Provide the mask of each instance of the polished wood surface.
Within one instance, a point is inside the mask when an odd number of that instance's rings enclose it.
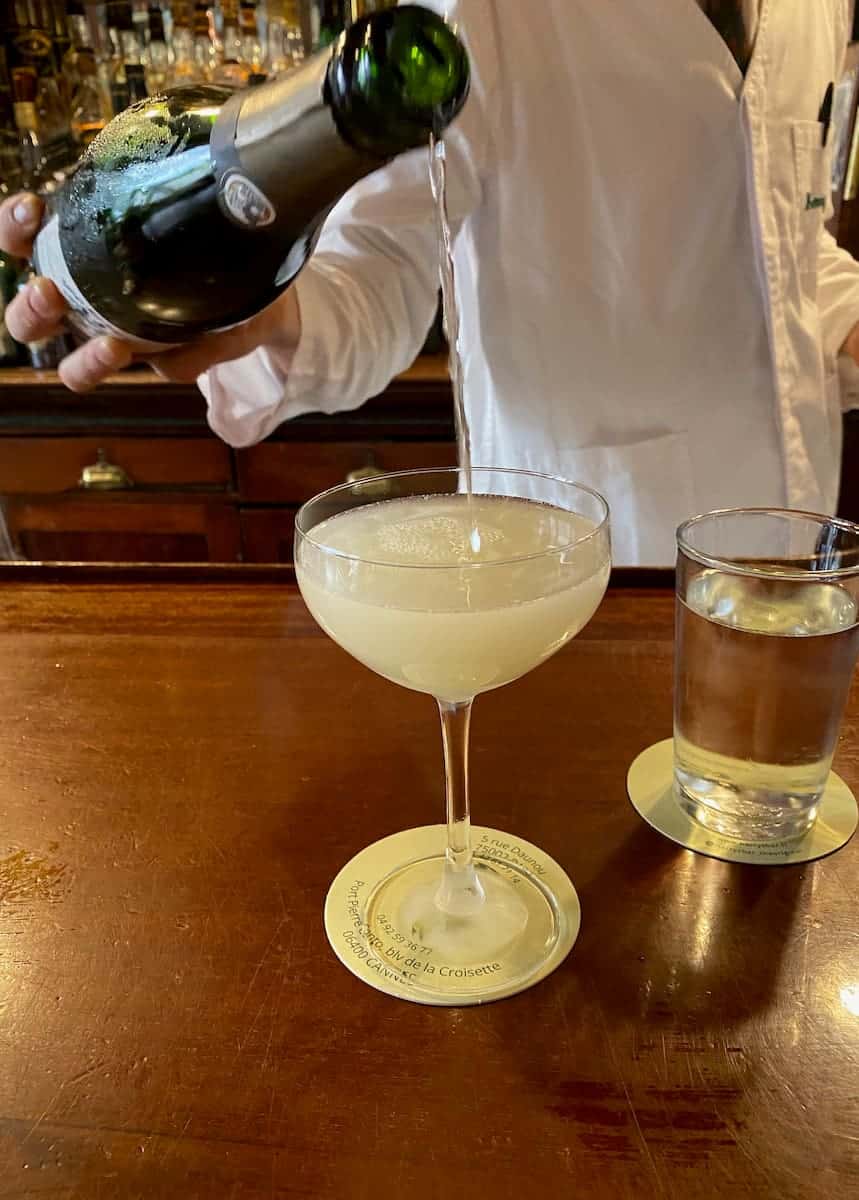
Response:
[[[669,591],[615,589],[575,643],[531,676],[477,701],[473,723],[474,819],[534,840],[568,869],[582,898],[583,931],[567,963],[534,990],[483,1008],[444,1011],[392,1000],[354,979],[334,958],[323,935],[321,912],[327,885],[344,861],[372,839],[441,816],[441,751],[432,702],[373,676],[320,634],[290,587],[6,583],[0,590],[0,781],[0,1198],[344,1198],[558,1197],[783,1200],[852,1196],[859,1185],[859,840],[828,859],[808,866],[752,869],[697,857],[663,840],[638,819],[625,796],[629,760],[671,729],[672,600]],[[836,766],[859,788],[859,694],[854,689]]]

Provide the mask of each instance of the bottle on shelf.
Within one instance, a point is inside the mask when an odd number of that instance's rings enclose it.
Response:
[[[0,367],[18,366],[24,361],[24,350],[12,337],[5,324],[5,309],[16,294],[18,278],[23,265],[20,261],[0,250]]]
[[[53,44],[55,67],[58,72],[64,57],[70,48],[70,37],[68,25],[68,13],[74,2],[70,5],[64,0],[43,0],[50,12],[50,32]],[[60,73],[58,81],[62,82],[62,77]]]
[[[193,30],[194,60],[196,67],[196,79],[202,81],[210,80],[218,64],[218,52],[214,36],[214,32],[206,0],[197,0],[194,6]]]
[[[20,162],[17,129],[14,117],[14,108],[10,85],[8,90],[4,87],[0,94],[0,202],[19,187]]]
[[[39,126],[44,142],[55,144],[69,138],[69,121],[56,74],[40,77],[36,102]]]
[[[299,0],[268,0],[267,9],[267,62],[269,74],[275,76],[299,64],[305,57]]]
[[[144,63],[126,63],[126,75],[128,90],[129,104],[133,104],[146,99],[149,94],[147,84]]]
[[[90,29],[82,0],[67,0],[67,19],[69,46],[62,60],[62,73],[66,83],[72,137],[80,153],[105,125],[108,115],[105,111],[102,91],[99,85],[95,52],[92,45]]]
[[[195,58],[193,9],[190,0],[172,0],[171,13],[170,58],[168,76],[168,86],[173,87],[198,81],[200,77]]]
[[[229,86],[241,87],[246,86],[253,69],[251,65],[245,62],[243,55],[243,42],[239,28],[238,11],[238,0],[222,0],[221,7],[223,22],[221,43],[222,47],[222,60],[214,70],[212,76],[213,82]]]
[[[89,149],[51,205],[50,218],[36,239],[35,258],[38,270],[54,279],[71,306],[73,324],[81,333],[112,332],[151,352],[242,321],[268,305],[291,283],[309,257],[329,209],[353,184],[398,154],[427,143],[431,133],[440,134],[462,107],[468,88],[468,58],[454,31],[435,13],[414,5],[390,9],[353,24],[331,55],[324,52],[278,78],[241,92],[209,84],[180,89],[117,117]]]
[[[258,74],[265,73],[264,62],[265,58],[264,49],[259,35],[256,0],[240,0],[239,13],[239,27],[241,42],[241,61],[247,65],[251,73]]]
[[[68,45],[60,60],[60,68],[70,99],[87,69],[82,61],[86,57],[92,60],[91,64],[94,70],[94,52],[91,46],[89,26],[85,11],[83,0],[67,0],[66,9],[67,13]]]
[[[109,10],[109,24],[108,29],[112,50],[112,66],[110,88],[112,113],[116,116],[131,104],[131,90],[139,86],[134,68],[143,66],[141,48],[134,22],[132,3],[113,2]],[[133,68],[129,79],[129,65]]]
[[[72,153],[70,140],[67,110],[58,81],[58,67],[53,36],[55,20],[50,4],[31,0],[26,3],[19,1],[0,10],[0,16],[8,30],[3,40],[4,59],[10,76],[26,71],[31,73],[35,80],[35,94],[32,99],[35,110],[35,126],[45,154],[53,162],[67,161]]]
[[[17,134],[17,154],[19,166],[19,182],[22,189],[30,191],[37,190],[47,169],[45,151],[40,134],[36,100],[38,92],[38,78],[31,67],[14,67],[11,74],[14,103],[14,117]]]
[[[145,67],[146,85],[149,95],[156,95],[162,92],[168,84],[169,56],[165,35],[162,9],[160,4],[151,3],[148,8],[149,28],[149,37],[146,49]]]
[[[138,45],[142,54],[148,44],[150,31],[149,24],[149,13],[147,0],[133,0],[132,7],[132,23]]]

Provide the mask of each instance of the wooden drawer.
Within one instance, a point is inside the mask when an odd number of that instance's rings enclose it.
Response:
[[[243,561],[250,563],[293,564],[293,544],[296,507],[243,509],[240,516]]]
[[[227,490],[232,482],[230,450],[215,438],[155,438],[27,437],[23,438],[0,438],[0,493],[31,495],[78,490],[82,469],[97,462],[101,450],[106,461],[123,469],[134,487],[175,489],[188,487],[209,490]]]
[[[132,493],[87,494],[40,498],[7,497],[3,505],[10,540],[16,554],[32,561],[105,562],[240,562],[241,550],[238,513],[230,501],[181,496],[145,497]]]
[[[287,441],[265,443],[236,452],[240,500],[265,503],[280,502],[299,505],[317,493],[345,481],[348,473],[370,464],[388,472],[426,467],[442,467],[456,465],[455,444],[446,442],[307,442]]]

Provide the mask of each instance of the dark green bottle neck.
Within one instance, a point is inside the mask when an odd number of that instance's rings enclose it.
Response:
[[[240,104],[235,136],[238,147],[254,144],[290,127],[323,102],[329,109],[340,135],[354,147],[383,161],[427,142],[431,135],[439,136],[460,111],[469,91],[468,55],[455,32],[438,14],[417,5],[405,5],[366,16],[353,23],[338,39],[331,53],[324,51],[308,60],[301,68],[271,80]]]
[[[300,194],[301,206],[321,214],[358,180],[395,155],[428,143],[431,134],[440,134],[462,107],[468,91],[468,61],[462,43],[438,15],[417,6],[403,6],[359,19],[338,40],[332,53],[316,54],[300,68],[230,98],[214,125],[211,149],[220,200],[232,218],[253,228],[282,227]]]
[[[437,14],[418,5],[406,5],[366,16],[353,23],[337,40],[326,77],[326,97],[341,133],[357,148],[385,159],[428,142],[431,135],[439,136],[461,110],[469,90],[469,66],[466,50],[453,29]]]

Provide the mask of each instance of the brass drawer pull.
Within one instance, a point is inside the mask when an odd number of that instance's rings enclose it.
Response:
[[[133,482],[125,470],[121,466],[107,462],[103,449],[98,449],[96,462],[83,468],[79,481],[79,487],[86,490],[121,490],[133,487]]]
[[[390,484],[387,479],[375,484],[368,482],[384,476],[386,472],[371,461],[364,466],[350,471],[345,478],[345,482],[349,484],[364,484],[360,489],[356,489],[362,496],[373,497],[384,497],[390,492]]]

